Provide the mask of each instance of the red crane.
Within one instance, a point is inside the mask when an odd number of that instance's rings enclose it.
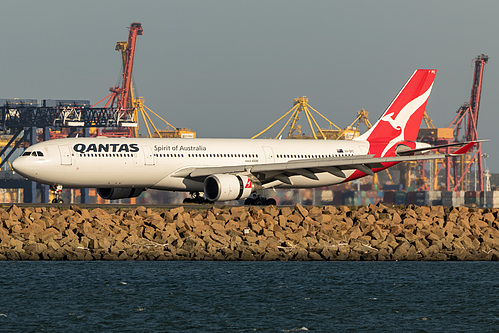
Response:
[[[131,96],[131,87],[134,58],[136,43],[137,36],[143,34],[142,24],[134,21],[129,28],[128,42],[126,45],[124,66],[123,70],[122,87],[113,87],[109,90],[116,93],[112,101],[116,100],[116,106],[121,109],[133,109],[133,102]]]
[[[485,65],[488,61],[488,55],[482,54],[474,58],[475,64],[474,77],[471,91],[470,102],[463,105],[457,112],[456,116],[449,127],[453,129],[454,133],[454,141],[465,141],[478,140],[478,130],[477,130],[483,75]],[[473,170],[477,178],[468,182],[479,186],[474,188],[475,191],[484,191],[483,171],[481,143],[478,143],[470,154],[473,156],[467,161],[461,161],[460,168],[457,158],[447,158],[446,164],[447,166],[447,192],[450,188],[449,179],[452,177],[454,181],[454,190],[458,190],[460,185],[462,189],[463,181],[467,175],[471,176],[469,171]],[[449,167],[452,163],[452,175]]]
[[[92,106],[93,107],[107,99],[107,101],[104,107],[105,108],[117,109],[117,118],[118,118],[126,122],[135,122],[134,115],[134,109],[132,91],[132,77],[135,51],[136,47],[136,42],[137,36],[142,35],[143,31],[141,23],[135,22],[130,25],[129,29],[128,42],[126,43],[122,42],[122,45],[126,45],[126,48],[122,51],[123,59],[123,70],[121,86],[114,86],[110,88],[111,94],[110,94]],[[132,136],[133,132],[131,128],[124,128],[125,132],[127,132],[127,136]],[[118,131],[115,133],[118,135],[124,131]],[[112,135],[112,131],[107,131],[109,135]]]

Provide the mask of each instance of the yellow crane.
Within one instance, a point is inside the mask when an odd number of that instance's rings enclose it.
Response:
[[[427,128],[431,129],[435,129],[435,126],[433,125],[433,121],[428,115],[426,112],[427,111],[424,111],[423,120],[425,121]]]
[[[369,130],[372,126],[368,118],[368,112],[363,109],[357,112],[357,118],[348,126],[342,129],[336,125],[321,113],[315,109],[308,103],[309,99],[305,96],[294,99],[294,103],[292,108],[279,118],[262,131],[252,137],[252,139],[258,137],[269,130],[289,115],[288,119],[275,137],[280,138],[286,127],[289,125],[289,130],[287,136],[288,139],[294,138],[305,139],[333,139],[331,140],[344,139],[348,140],[360,136],[359,126],[363,123]],[[307,136],[302,131],[302,126],[298,123],[300,119],[300,114],[305,114],[309,126],[312,134]],[[313,115],[313,112],[327,122],[328,128],[320,127]]]
[[[309,104],[309,99],[305,96],[294,99],[294,103],[292,108],[262,131],[252,137],[252,139],[258,137],[266,132],[288,116],[288,119],[275,137],[276,138],[281,137],[286,127],[289,125],[289,130],[287,134],[288,139],[294,138],[307,139],[352,139],[358,135],[358,124],[356,128],[352,127],[357,120],[365,121],[367,114],[364,109],[362,114],[349,127],[342,129],[336,125],[321,113],[315,109]],[[305,114],[307,122],[312,134],[310,135],[305,135],[302,131],[302,127],[298,123],[300,119],[300,114]],[[327,122],[327,128],[319,126],[318,122],[314,117],[314,113]]]
[[[357,112],[357,118],[353,121],[351,125],[348,126],[344,129],[337,135],[337,139],[352,139],[359,136],[360,132],[359,128],[361,124],[365,125],[367,129],[371,129],[372,125],[369,120],[368,115],[369,114],[366,110],[362,109],[361,110]]]

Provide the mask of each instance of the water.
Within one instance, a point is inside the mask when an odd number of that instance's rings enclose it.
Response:
[[[297,332],[306,330],[323,332],[394,331],[433,332],[499,332],[499,264],[494,262],[0,262],[0,331],[94,332]]]

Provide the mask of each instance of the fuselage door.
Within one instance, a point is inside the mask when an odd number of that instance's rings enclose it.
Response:
[[[155,161],[153,152],[150,146],[142,146],[142,148],[144,152],[144,160],[145,165],[155,165]]]
[[[265,161],[266,163],[270,163],[275,161],[274,156],[274,154],[272,148],[269,146],[262,146],[265,156]]]
[[[60,152],[61,160],[61,165],[72,165],[72,163],[71,152],[69,146],[58,146]]]

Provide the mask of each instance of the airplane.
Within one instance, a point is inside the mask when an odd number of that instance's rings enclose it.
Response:
[[[413,74],[374,126],[362,135],[352,140],[209,139],[165,138],[68,138],[45,141],[28,147],[25,152],[12,163],[13,170],[26,178],[57,188],[55,202],[62,202],[60,195],[62,187],[81,188],[96,188],[101,197],[108,200],[137,197],[147,189],[190,192],[192,196],[183,202],[198,203],[237,200],[245,199],[245,204],[269,205],[276,204],[276,200],[256,195],[262,190],[276,188],[310,188],[328,186],[346,182],[378,172],[403,161],[431,160],[445,157],[440,154],[426,154],[432,149],[454,146],[463,146],[450,155],[465,154],[477,141],[435,146],[415,141],[436,74],[436,69],[418,69]]]

